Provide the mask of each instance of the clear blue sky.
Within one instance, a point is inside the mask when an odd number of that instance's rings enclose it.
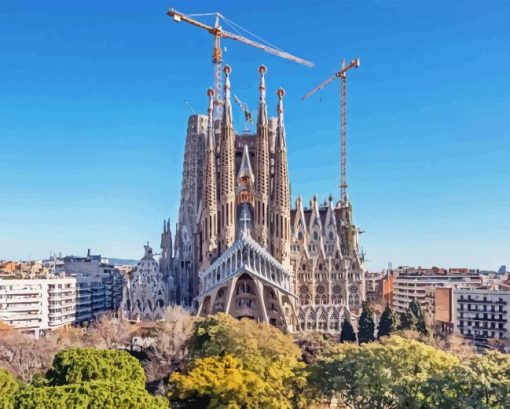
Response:
[[[109,257],[141,257],[145,240],[158,244],[163,218],[170,217],[175,224],[179,199],[183,152],[188,111],[183,102],[187,98],[197,111],[206,111],[206,89],[212,84],[211,35],[188,25],[174,23],[165,14],[169,5],[189,14],[218,11],[285,50],[316,62],[312,70],[233,42],[227,42],[226,62],[232,65],[232,89],[255,110],[257,101],[258,64],[268,65],[269,111],[275,113],[275,89],[284,86],[290,173],[293,195],[300,193],[308,200],[314,192],[324,199],[332,192],[338,197],[339,84],[330,86],[303,103],[300,97],[336,70],[342,58],[361,57],[362,67],[349,76],[348,139],[348,182],[356,223],[366,231],[361,238],[372,271],[383,267],[388,263],[496,268],[510,261],[510,17],[510,2],[401,3],[240,2],[41,2],[1,2],[0,8],[0,258],[43,258],[51,251],[83,255],[88,247]],[[238,130],[243,129],[242,113],[235,111]]]

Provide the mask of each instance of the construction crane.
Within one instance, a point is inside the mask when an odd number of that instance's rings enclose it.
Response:
[[[314,67],[313,63],[295,56],[271,45],[265,45],[247,38],[243,36],[223,30],[220,24],[220,18],[228,24],[233,27],[233,29],[239,33],[236,28],[241,29],[260,40],[269,44],[217,12],[213,13],[186,15],[171,8],[167,13],[168,16],[172,17],[175,22],[185,22],[205,30],[214,36],[214,43],[212,55],[212,61],[214,65],[214,78],[215,100],[216,114],[220,112],[222,89],[222,61],[221,39],[224,38],[239,41],[250,46],[260,49],[266,52],[295,62],[310,67]],[[193,16],[216,16],[214,27],[208,25],[194,19]]]
[[[341,165],[340,174],[341,172],[340,183],[341,199],[345,204],[346,198],[346,190],[347,186],[346,175],[346,158],[347,154],[346,149],[346,141],[347,137],[346,130],[346,121],[347,117],[346,110],[346,87],[347,71],[353,68],[359,68],[361,59],[357,58],[353,60],[347,66],[344,59],[342,62],[342,68],[331,77],[309,92],[302,99],[306,99],[318,91],[324,88],[328,84],[338,78],[340,79],[341,86],[340,111],[340,149]]]
[[[244,114],[245,119],[245,123],[244,132],[249,134],[250,128],[251,130],[250,125],[253,125],[253,118],[252,113],[251,113],[247,104],[243,102],[234,94],[234,98],[235,102],[239,105]]]

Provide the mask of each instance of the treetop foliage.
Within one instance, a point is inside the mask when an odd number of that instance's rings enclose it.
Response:
[[[52,368],[48,371],[47,378],[50,384],[54,386],[61,385],[66,385],[98,380],[134,384],[145,388],[145,374],[138,360],[132,356],[127,351],[117,350],[96,350],[92,348],[72,348],[61,352],[55,357]]]
[[[22,389],[14,398],[14,408],[19,409],[38,409],[42,408],[63,409],[71,408],[76,409],[159,409],[168,408],[168,401],[162,397],[152,397],[145,389],[131,383],[117,382],[100,380],[59,386],[43,387],[30,387]]]

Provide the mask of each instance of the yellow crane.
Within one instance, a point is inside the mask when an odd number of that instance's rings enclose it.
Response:
[[[346,87],[347,71],[353,68],[358,68],[360,65],[360,59],[356,58],[351,61],[347,66],[344,59],[342,62],[342,69],[310,91],[303,97],[303,100],[308,98],[316,92],[324,88],[328,84],[338,78],[340,79],[341,87],[340,127],[340,141],[341,173],[340,183],[341,197],[342,201],[345,202],[346,198],[346,190],[347,186],[346,175],[346,141],[347,137],[346,130]]]
[[[185,22],[207,31],[214,36],[214,44],[212,56],[212,61],[215,67],[214,83],[215,93],[215,104],[218,112],[221,101],[222,89],[221,91],[222,79],[222,61],[221,38],[235,40],[288,60],[310,67],[315,66],[312,62],[302,59],[273,46],[265,45],[247,38],[239,34],[235,34],[224,30],[220,24],[220,18],[236,29],[235,27],[244,30],[252,36],[257,37],[230,20],[218,12],[212,13],[193,15],[186,15],[172,8],[167,13],[168,16],[172,17],[175,22]],[[193,18],[195,16],[212,16],[213,14],[216,18],[214,27],[205,24]]]

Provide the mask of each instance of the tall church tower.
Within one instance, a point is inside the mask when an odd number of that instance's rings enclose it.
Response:
[[[289,185],[285,130],[283,114],[283,99],[285,92],[281,87],[277,91],[279,101],[277,110],[278,116],[274,156],[275,160],[274,169],[274,184],[272,198],[272,233],[273,245],[272,253],[283,265],[290,266],[290,189]]]
[[[259,88],[260,94],[257,122],[256,138],[255,165],[256,172],[255,185],[255,238],[263,248],[267,248],[269,239],[268,234],[269,209],[270,177],[269,138],[268,119],[267,115],[266,96],[265,75],[267,68],[263,65],[259,66],[260,82]]]
[[[231,72],[231,67],[227,64],[224,68],[225,78],[225,84],[224,88],[225,92],[224,99],[223,119],[222,124],[220,146],[220,198],[219,216],[220,224],[220,251],[224,252],[231,246],[235,238],[235,193],[234,189],[235,167],[235,148],[234,144],[235,132],[232,121],[232,109],[230,97],[230,82],[229,75]]]
[[[214,89],[209,89],[207,93],[209,98],[208,113],[208,125],[205,146],[205,155],[203,167],[204,182],[202,192],[201,234],[202,233],[200,270],[203,270],[209,266],[214,255],[217,251],[218,240],[217,233],[217,187],[216,154],[215,131],[213,117],[213,103]]]

